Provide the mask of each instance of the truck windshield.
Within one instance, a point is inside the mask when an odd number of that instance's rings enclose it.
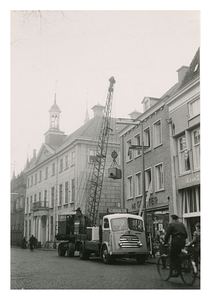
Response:
[[[113,231],[126,230],[130,229],[131,230],[142,232],[143,232],[143,221],[138,219],[132,218],[116,218],[111,220],[111,227]]]

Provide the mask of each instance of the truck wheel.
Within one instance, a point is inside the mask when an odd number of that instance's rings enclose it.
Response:
[[[79,255],[81,260],[85,260],[89,259],[90,255],[90,254],[85,248],[85,246],[82,242],[80,245],[79,251]]]
[[[63,244],[59,244],[58,249],[58,255],[60,256],[64,256],[66,251],[66,249],[63,249]]]
[[[75,247],[74,243],[68,243],[67,248],[67,256],[70,257],[74,257]]]
[[[143,263],[144,265],[145,260],[145,256],[144,255],[140,255],[136,257],[137,263],[142,265]]]
[[[105,264],[109,264],[111,262],[111,258],[108,252],[108,249],[106,245],[103,245],[102,253],[103,261]]]

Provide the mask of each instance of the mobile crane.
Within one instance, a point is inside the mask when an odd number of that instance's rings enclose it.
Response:
[[[89,258],[92,253],[102,258],[104,263],[109,263],[114,259],[118,257],[135,257],[139,263],[143,263],[148,255],[144,225],[142,217],[129,214],[123,209],[111,209],[107,212],[110,214],[103,216],[102,225],[96,226],[99,221],[97,218],[103,182],[109,135],[111,130],[110,126],[112,101],[113,95],[113,85],[116,83],[114,77],[111,77],[107,97],[106,104],[102,121],[99,137],[96,153],[96,158],[92,175],[90,197],[88,205],[88,217],[83,215],[80,208],[68,215],[62,215],[58,216],[58,233],[55,238],[60,241],[58,248],[58,254],[63,257],[65,253],[70,257],[74,256],[75,251],[79,251],[80,259],[84,260]],[[109,178],[117,179],[121,179],[121,171],[115,165],[116,154],[113,154],[114,164],[110,169]]]

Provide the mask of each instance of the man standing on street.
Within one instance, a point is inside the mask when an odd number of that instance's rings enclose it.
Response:
[[[181,262],[180,264],[179,253],[180,255],[182,249],[185,245],[185,241],[187,237],[187,232],[185,227],[183,223],[179,222],[178,219],[179,218],[176,214],[171,215],[172,221],[169,225],[165,236],[165,242],[163,243],[167,244],[170,237],[171,235],[171,247],[169,255],[170,255],[170,259],[172,267],[175,272],[172,276],[173,277],[177,277],[179,276],[180,268]]]
[[[35,237],[32,235],[29,240],[30,245],[30,249],[32,252],[35,247]]]

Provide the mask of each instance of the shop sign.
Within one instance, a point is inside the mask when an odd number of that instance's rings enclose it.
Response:
[[[194,174],[182,176],[178,178],[178,185],[179,189],[187,187],[196,185],[200,183],[200,174],[199,172]]]

